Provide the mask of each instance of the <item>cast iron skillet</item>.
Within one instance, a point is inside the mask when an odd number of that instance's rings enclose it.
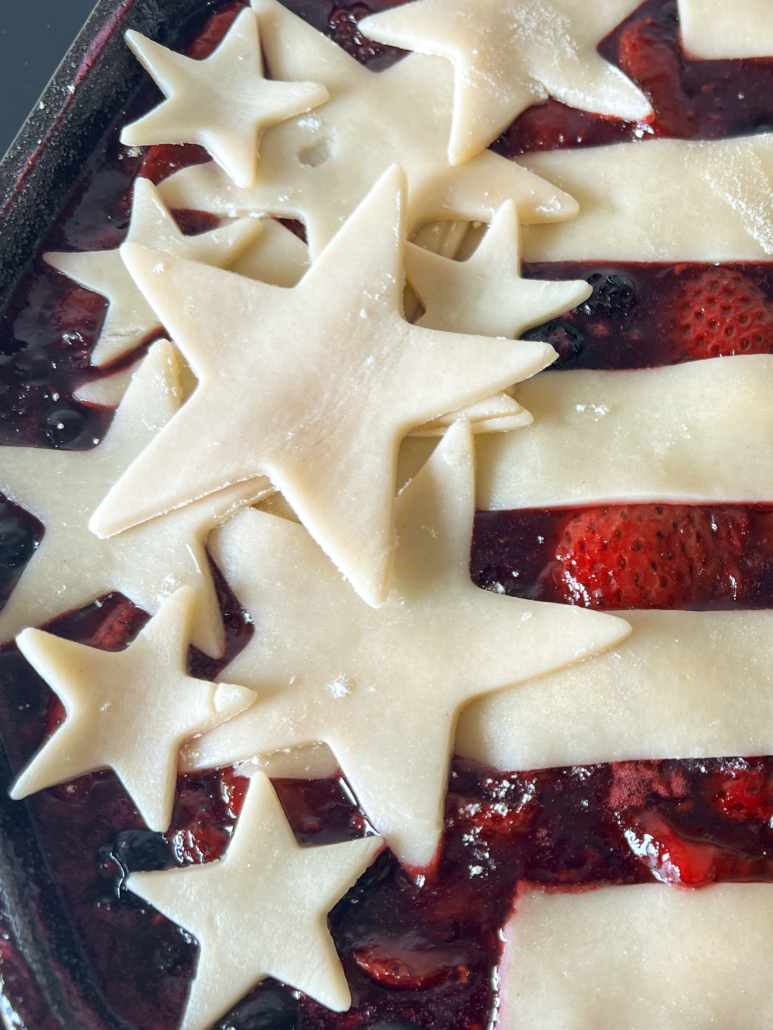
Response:
[[[147,78],[121,38],[125,30],[132,27],[171,47],[219,4],[219,0],[101,0],[0,165],[0,319],[4,313],[23,274],[65,204],[88,158]],[[27,1019],[27,1030],[130,1030],[129,1025],[111,1009],[95,981],[75,929],[53,882],[25,804],[9,800],[7,791],[12,775],[5,747],[0,747],[0,925],[4,961],[0,974],[0,1016],[7,1027],[19,1027],[14,1010]],[[20,982],[24,997],[17,996]]]

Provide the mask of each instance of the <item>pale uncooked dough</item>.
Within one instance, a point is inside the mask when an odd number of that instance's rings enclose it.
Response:
[[[516,397],[534,416],[534,424],[516,433],[480,438],[478,500],[482,509],[506,509],[629,501],[768,502],[773,498],[773,355],[745,355],[697,361],[664,368],[632,371],[550,371],[517,388]]]
[[[773,884],[736,883],[691,890],[653,884],[614,886],[578,893],[523,892],[504,931],[506,942],[500,974],[502,1003],[497,1026],[502,1030],[724,1030],[770,1030],[773,1024],[770,1007],[770,969],[773,962]]]
[[[283,492],[301,520],[362,597],[375,606],[384,602],[393,552],[395,469],[399,443],[410,429],[533,375],[555,359],[555,352],[547,343],[505,341],[430,330],[408,324],[402,317],[403,249],[405,234],[404,176],[396,166],[388,171],[295,289],[283,289],[130,245],[122,248],[123,257],[200,381],[194,395],[108,494],[89,524],[99,536],[110,536],[227,486],[264,475]]]
[[[271,785],[264,773],[257,773],[250,783],[232,840],[222,860],[167,871],[134,873],[127,879],[127,887],[196,937],[199,945],[198,963],[180,1030],[206,1030],[259,982],[269,975],[336,1011],[348,1010],[352,999],[327,923],[327,914],[367,868],[384,845],[377,836],[327,846],[299,847]]]
[[[108,300],[109,306],[99,338],[92,353],[92,363],[96,365],[110,364],[137,347],[150,335],[161,328],[156,315],[133,281],[117,249],[84,253],[48,253],[44,255],[46,262],[81,285],[102,295]],[[154,185],[142,177],[135,181],[131,221],[125,241],[148,246],[172,255],[222,267],[228,266],[238,259],[260,232],[261,220],[246,218],[197,236],[183,235]]]
[[[526,330],[575,307],[590,296],[593,288],[584,280],[557,281],[522,278],[518,216],[514,203],[510,200],[498,211],[481,243],[473,255],[465,261],[455,261],[409,243],[405,255],[406,275],[426,310],[416,324],[430,328],[500,337],[517,338]]]
[[[493,142],[527,107],[553,97],[570,106],[629,121],[641,121],[652,116],[652,108],[646,96],[621,70],[605,61],[597,51],[598,44],[638,6],[638,0],[516,0],[417,0],[365,18],[359,26],[367,37],[405,49],[452,60],[456,73],[453,121],[448,155],[453,164],[463,164]]]
[[[479,699],[463,711],[457,731],[455,752],[500,769],[511,771],[634,760],[773,754],[773,611],[627,611],[622,613],[634,630],[629,638],[598,656],[504,692]]]
[[[527,167],[573,195],[580,204],[580,217],[569,223],[552,226],[526,226],[523,230],[523,256],[525,261],[602,260],[665,261],[766,261],[773,255],[773,133],[766,133],[735,139],[708,141],[657,140],[528,155],[520,160]]]
[[[226,640],[205,546],[208,532],[232,514],[273,491],[267,480],[255,481],[230,488],[162,518],[156,519],[111,540],[101,540],[88,530],[88,520],[108,490],[178,410],[181,404],[175,352],[168,341],[157,341],[136,370],[112,424],[101,443],[90,451],[70,451],[35,448],[0,447],[0,491],[42,521],[46,532],[0,614],[0,641],[10,640],[25,627],[41,625],[66,612],[76,610],[115,590],[152,615],[180,585],[194,587],[197,599],[192,642],[212,657],[221,656]]]
[[[103,768],[113,768],[150,829],[164,833],[170,825],[176,787],[178,753],[184,741],[215,726],[248,708],[255,700],[255,693],[241,686],[209,683],[186,674],[195,595],[192,589],[184,586],[169,598],[128,649],[116,653],[85,646],[36,629],[26,629],[17,639],[19,650],[65,705],[66,719],[16,779],[10,796],[17,800],[41,790]]]
[[[309,77],[327,86],[331,101],[308,114],[273,127],[263,136],[256,185],[241,191],[215,163],[182,170],[161,184],[162,193],[173,207],[201,209],[228,216],[260,212],[301,219],[306,226],[311,255],[315,259],[388,166],[397,161],[405,168],[410,187],[408,221],[411,233],[427,221],[457,217],[488,221],[505,200],[514,199],[522,222],[547,221],[574,216],[578,207],[572,199],[510,161],[488,151],[459,167],[448,166],[447,151],[453,101],[453,70],[447,61],[416,54],[379,73],[366,69],[336,44],[274,0],[254,0],[268,69],[275,78],[291,80]]]
[[[257,17],[253,11],[244,10],[236,19],[218,48],[206,60],[194,60],[166,48],[133,30],[126,32],[126,42],[166,96],[166,100],[143,117],[123,128],[120,141],[127,146],[193,143],[203,145],[237,185],[246,188],[254,183],[257,171],[259,142],[263,132],[270,126],[315,108],[329,99],[328,89],[317,83],[268,80],[264,78]]]
[[[735,0],[731,3],[726,0],[677,0],[682,41],[688,56],[701,59],[731,59],[773,57],[773,6],[769,0]]]
[[[397,501],[399,541],[392,592],[381,610],[369,609],[347,586],[301,526],[256,510],[244,513],[211,538],[212,554],[232,588],[261,628],[255,638],[226,671],[225,676],[252,686],[261,698],[254,715],[233,723],[233,732],[214,732],[191,744],[185,766],[221,766],[254,755],[315,740],[328,743],[369,819],[406,866],[422,868],[431,862],[441,839],[443,806],[454,726],[459,709],[475,696],[532,678],[597,652],[626,637],[630,627],[623,620],[567,606],[524,601],[477,589],[469,578],[469,557],[474,514],[474,457],[468,424],[457,423]]]

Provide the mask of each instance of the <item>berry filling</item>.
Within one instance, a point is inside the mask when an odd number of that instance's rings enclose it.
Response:
[[[414,882],[388,853],[381,856],[330,915],[330,926],[353,992],[352,1011],[338,1015],[274,981],[265,981],[219,1023],[227,1030],[348,1030],[360,1026],[383,1030],[485,1030],[494,1009],[501,929],[521,880],[567,889],[651,881],[697,887],[724,880],[773,880],[773,758],[628,763],[508,774],[456,759],[450,777],[443,851],[431,878]],[[196,942],[125,889],[128,873],[214,860],[228,847],[248,781],[236,769],[180,777],[172,827],[164,836],[147,830],[113,773],[97,773],[43,792],[24,802],[84,950],[84,977],[94,980],[115,1012],[129,1024],[159,1030],[177,1025],[195,968]],[[569,510],[478,513],[470,571],[477,585],[513,595],[600,608],[773,608],[773,507],[649,504]],[[100,375],[88,363],[105,315],[105,301],[50,270],[39,255],[48,250],[115,248],[127,230],[130,186],[138,173],[158,182],[179,168],[209,159],[199,147],[153,147],[142,155],[121,147],[112,131],[86,168],[81,184],[27,272],[0,326],[0,444],[85,449],[99,444],[111,415],[73,399],[75,387]],[[583,306],[529,332],[529,338],[548,340],[559,352],[558,368],[635,369],[734,354],[773,353],[771,266],[574,262],[524,267],[529,278],[587,279],[594,292]],[[494,146],[502,154],[657,137],[715,138],[769,129],[773,61],[692,61],[681,51],[674,0],[648,0],[598,48],[649,94],[656,114],[650,125],[634,125],[575,111],[553,101],[528,109]],[[62,706],[12,646],[0,652],[0,731],[10,763],[17,770],[64,718]],[[305,846],[347,840],[372,832],[342,778],[273,782],[298,840]],[[126,647],[148,617],[116,593],[52,623],[53,632],[109,651]],[[384,68],[401,54],[365,39],[356,25],[362,16],[390,5],[388,0],[339,6],[319,0],[292,0],[287,4],[370,68]],[[57,1026],[8,930],[0,938],[5,1012],[37,1030]],[[8,596],[42,536],[44,527],[10,502],[0,506],[0,602]],[[255,630],[214,569],[229,640],[225,658],[218,663],[191,649],[191,673],[214,680]],[[245,3],[224,4],[187,51],[199,59],[211,54]],[[202,232],[213,225],[203,213],[177,212],[185,232]],[[136,103],[140,112],[158,99],[150,87]],[[105,1025],[85,1012],[81,1030]],[[45,926],[48,899],[38,903]]]

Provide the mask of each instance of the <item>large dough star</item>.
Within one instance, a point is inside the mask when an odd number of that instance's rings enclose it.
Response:
[[[185,586],[174,594],[126,650],[115,653],[88,647],[36,629],[27,629],[16,639],[21,652],[64,703],[67,717],[18,777],[10,793],[15,801],[41,790],[103,768],[113,768],[150,829],[164,833],[169,827],[173,808],[179,750],[185,741],[246,710],[256,699],[252,691],[240,686],[205,682],[187,675],[187,657],[195,594]]]
[[[164,871],[132,873],[126,886],[198,939],[199,951],[197,967],[180,1030],[207,1030],[255,985],[270,975],[336,1011],[345,1011],[352,1004],[348,985],[327,925],[327,914],[384,848],[378,836],[320,847],[301,847],[296,840],[268,778],[259,771],[253,775],[233,837],[224,858],[209,863]]]
[[[84,287],[105,296],[109,304],[103,327],[91,358],[93,364],[98,366],[110,364],[137,347],[152,333],[162,328],[157,317],[134,283],[121,258],[119,249],[93,252],[49,252],[44,255],[46,262]],[[259,219],[246,218],[197,236],[187,236],[182,233],[155,186],[143,177],[135,182],[130,227],[125,241],[149,246],[179,258],[186,258],[221,267],[228,267],[241,256],[261,231],[261,223]]]
[[[235,592],[260,627],[254,639],[227,670],[226,676],[255,688],[260,699],[252,711],[190,744],[183,759],[185,768],[228,765],[235,760],[315,741],[330,745],[367,816],[407,867],[426,867],[433,859],[443,831],[443,806],[455,725],[460,708],[474,697],[526,681],[596,653],[626,637],[631,629],[623,620],[564,605],[531,602],[481,590],[470,580],[469,565],[475,503],[475,462],[469,423],[459,422],[450,429],[428,463],[398,498],[397,526],[399,539],[392,592],[379,612],[368,608],[345,586],[301,525],[255,510],[243,513],[213,536],[213,556]]]
[[[196,392],[109,493],[89,524],[98,536],[110,536],[229,485],[264,475],[283,493],[305,526],[368,603],[378,607],[386,597],[393,549],[393,514],[397,450],[409,430],[533,375],[555,359],[555,351],[544,343],[501,340],[440,332],[411,325],[402,318],[405,182],[400,168],[389,169],[295,289],[283,289],[130,245],[122,250],[127,265],[200,380]]]
[[[453,71],[446,61],[413,54],[380,74],[363,67],[345,51],[274,0],[252,0],[260,22],[261,38],[270,74],[280,79],[313,78],[326,86],[332,99],[319,109],[271,128],[263,138],[256,182],[249,190],[239,189],[215,163],[184,169],[163,183],[160,190],[172,207],[201,209],[232,217],[261,211],[305,222],[312,259],[316,258],[381,175],[395,161],[405,168],[409,184],[409,234],[426,222],[457,217],[488,222],[505,200],[514,199],[523,223],[555,221],[574,216],[579,209],[572,198],[517,165],[493,153],[482,154],[461,168],[449,167],[447,153],[453,102]]]
[[[133,30],[126,32],[126,43],[168,98],[145,116],[125,127],[121,134],[121,142],[129,146],[193,143],[203,145],[238,186],[246,188],[255,182],[260,137],[268,127],[289,118],[307,112],[328,100],[328,90],[318,83],[273,81],[264,79],[257,16],[248,9],[240,14],[216,51],[206,60],[194,60],[161,46]]]
[[[27,626],[43,624],[67,611],[75,610],[112,591],[119,591],[150,614],[157,612],[165,599],[183,584],[195,589],[197,600],[192,642],[214,658],[223,653],[224,641],[222,621],[205,547],[207,533],[235,511],[271,491],[268,483],[246,483],[202,500],[168,516],[145,524],[115,539],[101,540],[88,530],[88,520],[111,486],[178,410],[181,404],[175,352],[168,341],[157,341],[136,372],[104,440],[92,450],[83,452],[11,447],[0,447],[0,492],[40,519],[46,532],[0,615],[0,641],[7,641]]]
[[[576,306],[591,294],[592,289],[586,281],[556,281],[521,279],[520,269],[519,225],[515,204],[509,200],[500,208],[475,253],[465,261],[451,260],[409,243],[406,248],[405,262],[407,278],[421,300],[426,311],[416,324],[440,330],[516,338],[524,331]]]
[[[596,45],[639,5],[639,0],[419,0],[364,18],[359,27],[369,38],[420,53],[449,59],[454,65],[456,79],[453,123],[448,157],[455,166],[469,160],[495,140],[524,109],[551,96],[575,108],[631,121],[640,121],[652,116],[652,107],[643,93],[624,74],[597,54]]]

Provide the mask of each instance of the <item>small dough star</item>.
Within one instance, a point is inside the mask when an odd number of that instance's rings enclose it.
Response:
[[[621,619],[565,605],[527,601],[478,589],[470,579],[469,562],[475,508],[474,455],[469,423],[459,422],[450,428],[432,457],[397,500],[398,538],[393,587],[381,611],[370,610],[345,586],[301,525],[250,508],[212,536],[212,554],[233,589],[261,629],[225,674],[256,689],[260,699],[252,711],[190,744],[183,757],[183,767],[208,768],[311,742],[327,742],[372,823],[407,867],[422,868],[432,862],[443,831],[443,806],[455,725],[460,709],[475,697],[529,680],[604,650],[630,634],[630,626]]]
[[[140,345],[150,334],[162,328],[157,317],[134,283],[121,258],[119,249],[84,253],[52,252],[43,255],[47,263],[83,286],[106,297],[109,304],[101,334],[92,354],[91,363],[98,366],[111,364]],[[228,267],[239,258],[261,231],[261,221],[254,218],[247,218],[196,236],[187,236],[182,233],[158,191],[148,180],[139,177],[135,183],[130,227],[125,241],[152,247],[167,254],[222,267]]]
[[[66,719],[18,777],[10,793],[14,800],[103,768],[113,768],[150,829],[164,833],[169,827],[173,808],[179,750],[185,741],[246,710],[255,700],[255,693],[241,686],[209,683],[189,676],[186,671],[190,629],[195,599],[194,590],[184,587],[172,595],[127,650],[115,653],[88,647],[37,629],[27,629],[16,638],[19,650],[62,701],[66,710]]]
[[[247,188],[253,185],[257,174],[259,144],[262,133],[271,126],[324,104],[330,97],[325,86],[311,82],[272,81],[264,78],[257,16],[249,8],[240,14],[216,51],[206,60],[194,60],[166,48],[133,30],[126,32],[126,42],[166,96],[166,100],[142,118],[122,129],[121,142],[129,146],[194,143],[202,145],[238,186]]]
[[[328,913],[384,848],[381,839],[373,836],[338,844],[303,848],[297,843],[269,779],[261,771],[253,774],[233,838],[223,859],[209,863],[157,872],[136,872],[127,879],[128,888],[197,938],[199,949],[197,967],[180,1030],[206,1030],[258,983],[270,975],[335,1011],[346,1011],[352,999],[327,923]]]
[[[512,338],[518,338],[522,332],[578,305],[593,292],[586,281],[555,281],[522,279],[520,273],[519,226],[515,205],[510,200],[500,208],[475,253],[466,261],[451,260],[409,243],[406,249],[406,276],[424,305],[425,313],[416,324],[439,330]]]
[[[283,289],[130,245],[122,251],[129,268],[200,380],[193,396],[112,489],[91,519],[91,530],[101,537],[113,535],[228,486],[264,475],[283,493],[300,519],[368,604],[379,606],[386,596],[392,557],[396,460],[401,439],[413,428],[531,376],[555,360],[555,351],[545,343],[508,341],[446,333],[410,325],[402,316],[405,214],[403,173],[395,166],[385,174],[295,289]]]
[[[193,643],[213,658],[223,653],[225,641],[221,615],[205,547],[207,534],[231,514],[272,491],[269,483],[245,483],[201,500],[179,512],[152,521],[114,539],[101,540],[88,530],[88,520],[109,489],[181,406],[176,354],[168,341],[157,341],[135,373],[104,440],[90,451],[62,451],[39,448],[0,447],[0,492],[42,521],[46,532],[0,615],[0,641],[7,641],[29,625],[42,625],[65,612],[75,610],[112,591],[120,591],[137,606],[154,615],[166,598],[180,586],[188,585],[196,590],[197,603],[193,627]]]
[[[161,193],[172,207],[204,210],[228,217],[259,212],[303,220],[306,227],[311,257],[315,260],[383,173],[394,162],[404,167],[408,179],[409,235],[426,222],[459,218],[489,222],[495,210],[507,199],[515,199],[522,224],[564,220],[579,212],[576,202],[559,189],[510,160],[487,151],[460,168],[449,167],[447,153],[453,105],[453,70],[447,61],[415,54],[378,73],[360,65],[355,59],[276,0],[252,0],[260,21],[261,40],[272,77],[285,80],[309,76],[327,86],[331,100],[310,114],[283,122],[265,135],[255,186],[240,190],[215,162],[182,170],[161,184]]]
[[[654,113],[646,97],[624,74],[597,54],[596,46],[639,5],[640,0],[419,0],[364,18],[359,25],[363,33],[374,40],[453,61],[456,73],[455,104],[448,159],[455,165],[468,161],[495,140],[528,107],[552,97],[576,108],[631,121],[642,121]]]

